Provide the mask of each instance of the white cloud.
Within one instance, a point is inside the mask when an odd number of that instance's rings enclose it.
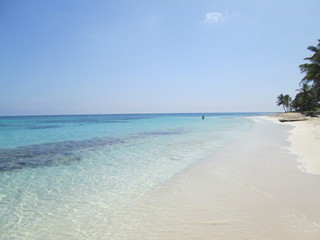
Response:
[[[222,22],[226,19],[225,18],[224,14],[223,14],[219,12],[209,12],[208,14],[207,12],[205,19],[202,21],[205,23],[217,23]]]

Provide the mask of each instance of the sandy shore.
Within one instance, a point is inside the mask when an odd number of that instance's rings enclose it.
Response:
[[[302,117],[298,114],[292,113],[288,113],[286,114],[282,114],[275,116],[266,117],[266,119],[269,119],[275,122],[275,123],[286,124],[294,127],[289,138],[292,145],[290,147],[292,153],[298,155],[299,157],[298,161],[301,162],[300,169],[308,173],[320,175],[320,118]],[[281,123],[277,119],[288,119],[296,117],[297,119],[301,118],[305,118],[305,121],[296,121]]]
[[[299,167],[304,171],[313,174],[320,175],[320,118],[315,118],[307,117],[305,121],[298,121],[282,123],[280,124],[287,124],[294,127],[289,138],[289,140],[292,144],[290,148],[292,153],[297,154],[299,157],[298,161],[303,164]],[[271,119],[277,123],[279,123],[277,120],[294,114],[287,113],[289,114],[283,114],[279,116],[274,116],[268,118]]]
[[[302,147],[301,143],[305,143],[300,134],[304,134],[309,139],[309,132],[315,133],[313,122],[307,122],[284,124],[278,124],[259,118],[255,122],[250,130],[244,133],[242,137],[212,156],[190,168],[185,172],[175,177],[146,196],[135,210],[132,216],[131,231],[127,239],[205,239],[226,240],[230,239],[245,240],[267,239],[276,240],[280,239],[301,240],[320,240],[320,176],[303,172],[299,168],[298,156],[291,153],[297,151],[301,155],[302,148],[306,157],[313,156],[314,152],[309,152],[306,146]],[[304,163],[304,169],[316,169],[317,164]],[[290,132],[294,132],[290,139],[294,144],[291,152],[291,144],[288,140]],[[310,126],[302,129],[299,125]],[[316,170],[309,171],[316,174]]]

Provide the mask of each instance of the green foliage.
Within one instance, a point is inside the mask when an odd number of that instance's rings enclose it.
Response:
[[[282,105],[285,112],[289,112],[287,111],[291,110],[291,104],[292,100],[290,96],[289,95],[285,95],[281,94],[277,97],[277,104],[278,106]]]
[[[313,52],[313,55],[304,59],[305,60],[309,61],[309,63],[301,64],[299,67],[302,73],[306,73],[305,77],[303,78],[301,82],[304,83],[311,83],[313,87],[319,86],[320,84],[320,40],[318,40],[319,44],[315,47],[313,46],[309,46],[308,49]]]
[[[316,100],[316,96],[315,89],[311,86],[306,83],[303,83],[300,89],[297,89],[298,93],[299,92],[296,96],[292,104],[295,109],[302,112],[305,111],[310,111],[314,109],[315,109],[317,103]]]
[[[313,117],[320,108],[320,39],[317,46],[309,46],[308,49],[314,53],[311,56],[304,59],[309,62],[302,64],[299,67],[302,73],[306,73],[304,77],[300,83],[300,88],[296,90],[299,91],[290,105],[290,101],[286,101],[284,94],[279,95],[277,99],[277,103],[280,107],[282,104],[286,112],[288,109],[288,107],[291,107],[298,111],[303,112],[309,112]]]

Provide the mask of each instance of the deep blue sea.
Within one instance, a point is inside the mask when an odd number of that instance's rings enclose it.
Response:
[[[213,113],[205,114],[205,119],[201,120],[202,114],[147,114],[101,115],[39,116],[11,117],[0,117],[0,239],[101,239],[101,236],[111,236],[104,239],[116,239],[116,231],[124,231],[116,227],[125,221],[126,208],[150,191],[199,161],[211,155],[251,128],[253,122],[246,117],[261,115],[265,113]]]

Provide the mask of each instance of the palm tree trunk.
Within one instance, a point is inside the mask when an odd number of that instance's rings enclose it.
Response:
[[[284,105],[283,104],[283,108],[285,112],[286,114],[287,112],[287,111]]]

